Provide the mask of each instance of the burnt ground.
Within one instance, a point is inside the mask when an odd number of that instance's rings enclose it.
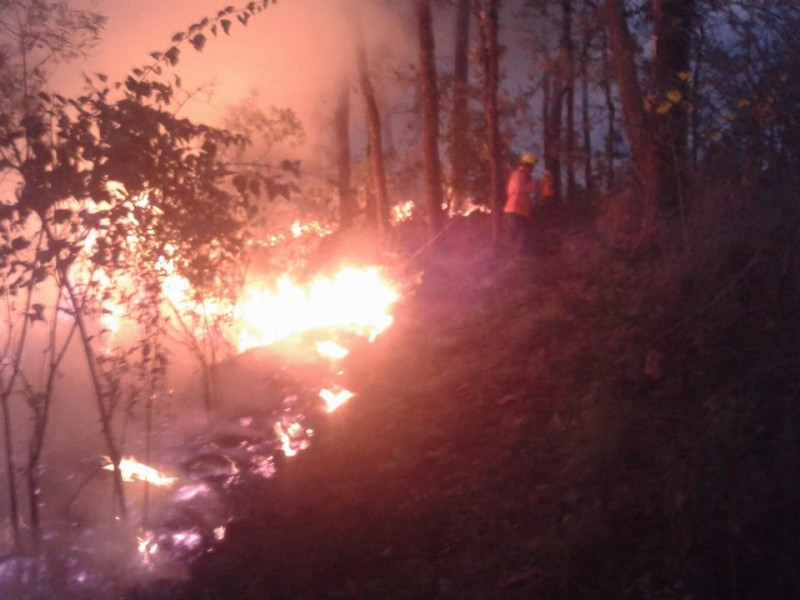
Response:
[[[370,345],[359,348],[347,359],[348,385],[359,395],[321,427],[311,448],[281,465],[275,477],[242,490],[243,516],[229,526],[226,539],[194,564],[190,581],[152,586],[136,598],[238,598],[267,599],[800,598],[800,405],[798,401],[798,318],[794,298],[768,298],[770,271],[752,265],[741,246],[713,270],[700,258],[651,251],[621,252],[590,227],[555,223],[541,235],[534,258],[494,258],[484,250],[485,222],[454,233],[449,251],[416,259],[425,273],[420,287],[396,309],[396,324]]]

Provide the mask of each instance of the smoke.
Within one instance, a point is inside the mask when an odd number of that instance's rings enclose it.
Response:
[[[363,0],[332,2],[328,0],[278,0],[243,26],[234,21],[228,36],[219,30],[215,40],[213,35],[200,53],[184,42],[177,67],[164,72],[164,78],[180,77],[182,89],[192,96],[179,109],[188,118],[214,125],[223,125],[228,110],[256,89],[266,111],[272,106],[293,109],[303,123],[307,133],[306,152],[314,152],[327,136],[337,91],[342,78],[349,78],[357,89],[353,75],[354,60],[352,21],[347,10],[350,5],[361,20],[379,94],[390,94],[390,78],[381,76],[415,60],[414,28],[410,4]],[[63,66],[53,77],[53,89],[69,94],[78,93],[83,85],[82,73],[105,73],[112,82],[122,80],[135,68],[152,63],[150,52],[169,50],[172,35],[207,17],[213,17],[228,4],[239,4],[217,0],[197,0],[187,3],[176,0],[138,0],[132,3],[113,0],[74,0],[74,7],[97,11],[108,16],[107,28],[93,54],[86,62]]]

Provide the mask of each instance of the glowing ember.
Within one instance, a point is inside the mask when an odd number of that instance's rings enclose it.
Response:
[[[453,214],[459,214],[462,216],[468,216],[473,213],[477,212],[487,214],[491,212],[491,208],[486,205],[482,204],[476,204],[472,199],[468,199],[460,211],[454,211]]]
[[[276,473],[276,468],[272,457],[255,456],[252,460],[251,469],[252,472],[266,479],[271,477]]]
[[[235,320],[240,326],[237,347],[240,352],[259,346],[266,346],[300,333],[316,329],[348,329],[357,334],[366,335],[371,340],[392,324],[393,319],[388,311],[399,298],[398,292],[380,276],[378,268],[345,268],[332,278],[320,277],[305,286],[298,285],[285,277],[279,279],[274,290],[251,287],[245,292],[245,298],[235,316]]]
[[[197,497],[203,496],[211,492],[211,488],[203,482],[199,484],[183,485],[175,494],[176,501],[190,501]]]
[[[137,538],[138,551],[142,554],[145,561],[149,562],[150,556],[156,553],[158,549],[158,543],[155,541],[153,532],[145,532],[144,535]]]
[[[320,390],[319,396],[325,401],[327,413],[332,413],[340,406],[350,399],[354,397],[353,393],[347,390],[341,389],[334,391],[327,389]]]
[[[119,466],[121,474],[123,480],[128,482],[137,481],[144,481],[157,486],[165,487],[170,486],[175,482],[177,478],[168,476],[161,473],[155,469],[137,461],[133,458],[122,458]],[[105,456],[102,458],[109,463],[101,467],[105,470],[113,471],[114,467],[113,463],[109,457]]]
[[[411,219],[414,214],[415,204],[413,200],[407,200],[392,207],[392,221],[395,223],[399,223]]]
[[[307,449],[310,443],[306,436],[311,433],[304,429],[300,423],[284,420],[274,423],[274,430],[280,442],[281,449],[286,457],[290,457],[294,456],[301,450]]]
[[[333,359],[341,359],[345,357],[349,354],[349,350],[332,341],[324,341],[322,342],[317,342],[316,347],[317,351],[321,356]]]

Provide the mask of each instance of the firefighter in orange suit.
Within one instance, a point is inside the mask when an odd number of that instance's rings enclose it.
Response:
[[[527,153],[521,156],[517,167],[510,176],[506,188],[506,199],[504,207],[509,246],[514,253],[527,254],[532,251],[534,205],[535,201],[552,195],[552,183],[547,173],[543,180],[534,180],[533,171],[538,159],[533,154]]]

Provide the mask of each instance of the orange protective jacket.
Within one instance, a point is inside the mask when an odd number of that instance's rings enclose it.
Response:
[[[521,165],[512,173],[507,183],[506,190],[506,199],[504,207],[504,212],[518,214],[525,217],[532,217],[533,211],[533,207],[531,195],[536,189],[536,183],[532,176],[531,172],[526,167]]]

